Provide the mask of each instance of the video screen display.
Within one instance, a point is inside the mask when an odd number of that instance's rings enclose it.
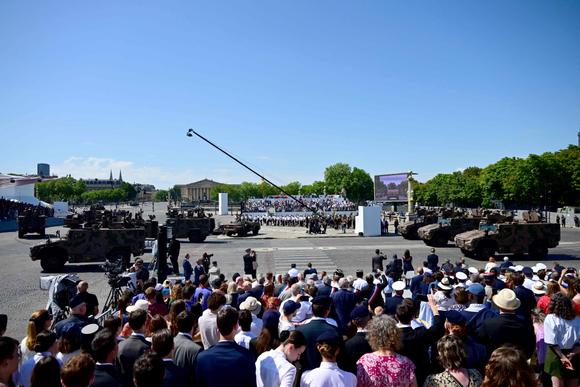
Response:
[[[407,202],[408,177],[408,173],[399,173],[395,174],[376,175],[374,178],[374,191],[375,201],[380,202]]]

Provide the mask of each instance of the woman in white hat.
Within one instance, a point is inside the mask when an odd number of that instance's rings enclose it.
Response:
[[[440,312],[444,312],[448,311],[451,306],[455,304],[455,301],[452,295],[453,288],[449,279],[449,277],[443,277],[437,285],[437,290],[434,296],[435,301]]]

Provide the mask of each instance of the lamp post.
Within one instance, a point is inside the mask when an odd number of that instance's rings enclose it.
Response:
[[[407,175],[408,186],[407,193],[407,202],[408,206],[407,217],[408,218],[413,215],[414,215],[414,204],[412,184],[412,176],[417,174],[410,171],[409,171]]]

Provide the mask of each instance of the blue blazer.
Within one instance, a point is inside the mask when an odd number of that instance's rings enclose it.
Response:
[[[226,386],[249,387],[256,387],[255,361],[250,351],[232,341],[223,341],[218,343],[206,350],[198,353],[195,368],[195,374],[196,386],[201,387],[222,387]]]

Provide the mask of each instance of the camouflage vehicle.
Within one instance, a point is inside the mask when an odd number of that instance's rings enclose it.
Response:
[[[215,227],[215,218],[206,215],[203,209],[199,208],[188,210],[180,210],[172,207],[167,213],[166,227],[172,227],[172,235],[178,238],[188,238],[190,242],[200,243],[204,241],[208,235],[212,234]]]
[[[430,214],[432,215],[421,216],[413,220],[407,221],[400,224],[397,228],[398,233],[404,238],[410,240],[415,240],[420,239],[418,235],[418,229],[424,226],[431,224],[436,223],[438,218],[436,214]]]
[[[481,220],[479,217],[455,217],[448,219],[443,219],[436,223],[427,225],[419,228],[417,231],[418,236],[427,246],[442,247],[447,245],[449,241],[452,241],[455,236],[466,231],[477,229]]]
[[[481,259],[487,259],[497,253],[510,253],[516,255],[528,254],[536,260],[544,260],[550,248],[558,247],[560,239],[560,225],[555,223],[542,223],[537,217],[524,215],[524,222],[506,222],[482,224],[479,229],[458,234],[455,238],[455,242],[465,256]]]
[[[32,211],[28,210],[23,213],[23,214],[18,216],[18,238],[22,239],[26,234],[31,233],[38,233],[41,237],[45,237],[46,219],[46,215],[40,215]]]
[[[254,235],[258,235],[260,228],[260,223],[244,219],[237,219],[236,221],[220,226],[223,234],[229,236],[236,235],[241,237],[246,236],[251,233]]]
[[[73,263],[84,262],[103,262],[107,260],[114,262],[122,260],[125,266],[129,266],[131,255],[136,256],[142,255],[145,247],[145,228],[116,229],[88,227],[77,229],[71,229],[64,238],[50,239],[42,244],[31,247],[30,256],[32,260],[40,260],[43,270],[47,272],[61,272],[66,261]]]

